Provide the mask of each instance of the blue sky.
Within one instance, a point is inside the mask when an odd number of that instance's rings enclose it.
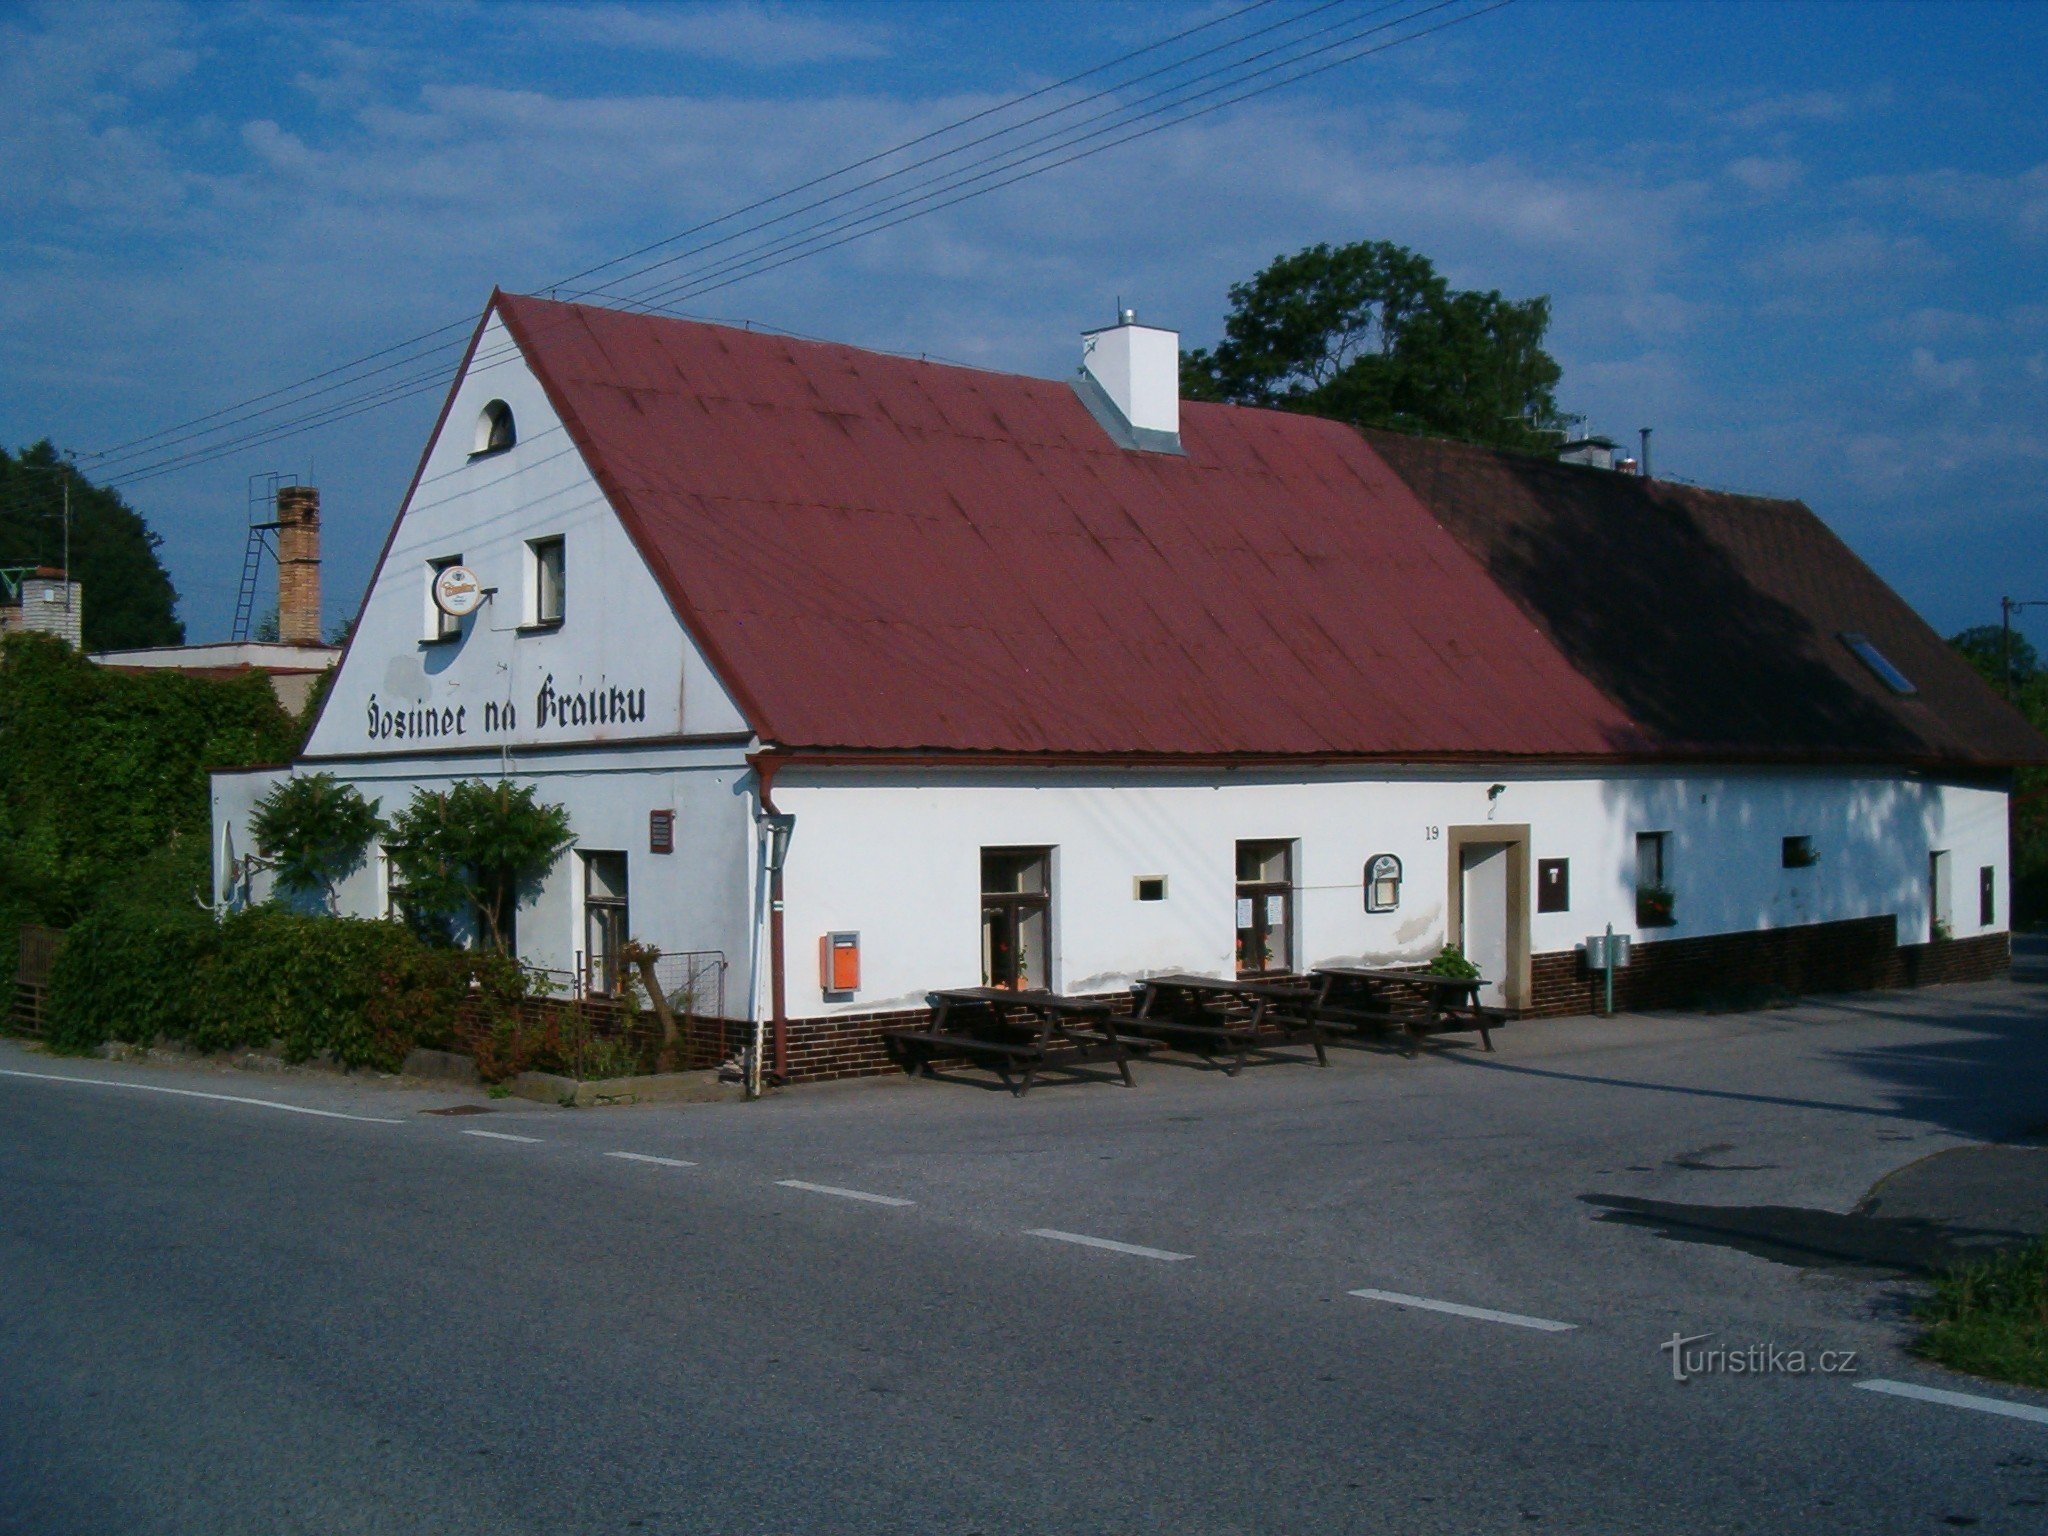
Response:
[[[1197,345],[1217,338],[1229,286],[1277,254],[1320,240],[1391,239],[1428,253],[1457,284],[1553,296],[1562,404],[1617,437],[1654,425],[1656,470],[1705,484],[1803,497],[1943,632],[1996,619],[1998,595],[2048,596],[2048,192],[2048,5],[1522,3],[1053,174],[691,301],[689,312],[1020,371],[1062,375],[1118,296]],[[529,289],[1235,6],[1151,4],[176,6],[0,6],[0,188],[0,442],[50,437],[85,456],[478,311],[492,284]],[[329,619],[352,612],[440,401],[431,389],[369,414],[133,485],[128,495],[159,531],[193,639],[226,633],[241,562],[247,476],[282,469],[323,487]]]

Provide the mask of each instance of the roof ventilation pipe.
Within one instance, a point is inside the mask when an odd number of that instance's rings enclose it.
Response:
[[[1181,454],[1179,431],[1179,348],[1177,331],[1139,324],[1134,309],[1120,308],[1116,325],[1083,333],[1082,365],[1074,387],[1104,430],[1124,448]]]

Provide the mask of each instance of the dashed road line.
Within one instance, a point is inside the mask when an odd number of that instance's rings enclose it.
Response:
[[[794,1179],[776,1180],[778,1186],[858,1201],[893,1207],[904,1207],[916,1205],[914,1200],[877,1194],[840,1187],[823,1185]]]
[[[1350,1295],[1365,1299],[1546,1332],[1573,1331],[1577,1325],[1553,1320],[1405,1294],[1367,1288],[1350,1291]]]
[[[1109,1239],[1055,1229],[1026,1229],[1027,1235],[1105,1250],[1127,1255],[1173,1262],[1192,1260],[1195,1255],[1142,1246]]]
[[[529,1144],[539,1144],[543,1139],[534,1137],[475,1128],[464,1129],[461,1133],[469,1136],[490,1139]]]
[[[400,1119],[352,1114],[257,1098],[106,1079],[0,1069],[0,1076],[162,1094],[254,1106],[303,1115],[365,1123],[402,1125],[410,1122]]]
[[[2048,1424],[2048,1409],[2027,1404],[1927,1387],[1886,1379],[1875,1379],[1854,1383],[1857,1389],[2044,1424]]]
[[[695,1162],[628,1151],[611,1151],[603,1154],[610,1158],[677,1168],[689,1168],[697,1166]]]

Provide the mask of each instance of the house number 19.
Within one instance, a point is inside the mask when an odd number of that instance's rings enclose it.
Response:
[[[1440,827],[1436,826],[1427,826],[1425,829],[1425,841],[1435,841],[1440,839]]]

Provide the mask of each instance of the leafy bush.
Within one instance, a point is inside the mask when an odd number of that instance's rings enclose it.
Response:
[[[284,760],[296,749],[298,727],[259,674],[224,682],[172,672],[124,673],[101,667],[49,637],[23,634],[0,639],[0,935],[22,922],[72,925],[167,845],[188,842],[204,863],[211,818],[207,769]]]
[[[396,1070],[412,1046],[451,1044],[464,1011],[486,1018],[515,1006],[527,993],[525,973],[507,958],[429,948],[398,923],[301,915],[268,906],[237,913],[217,923],[197,907],[112,904],[70,930],[51,976],[49,1041],[55,1049],[84,1052],[110,1038],[146,1045],[161,1037],[210,1051],[280,1044],[287,1060],[302,1061],[323,1054],[342,1066]]]
[[[1480,976],[1480,968],[1465,957],[1459,945],[1446,945],[1425,969],[1430,974],[1441,975],[1463,979],[1472,979]]]

